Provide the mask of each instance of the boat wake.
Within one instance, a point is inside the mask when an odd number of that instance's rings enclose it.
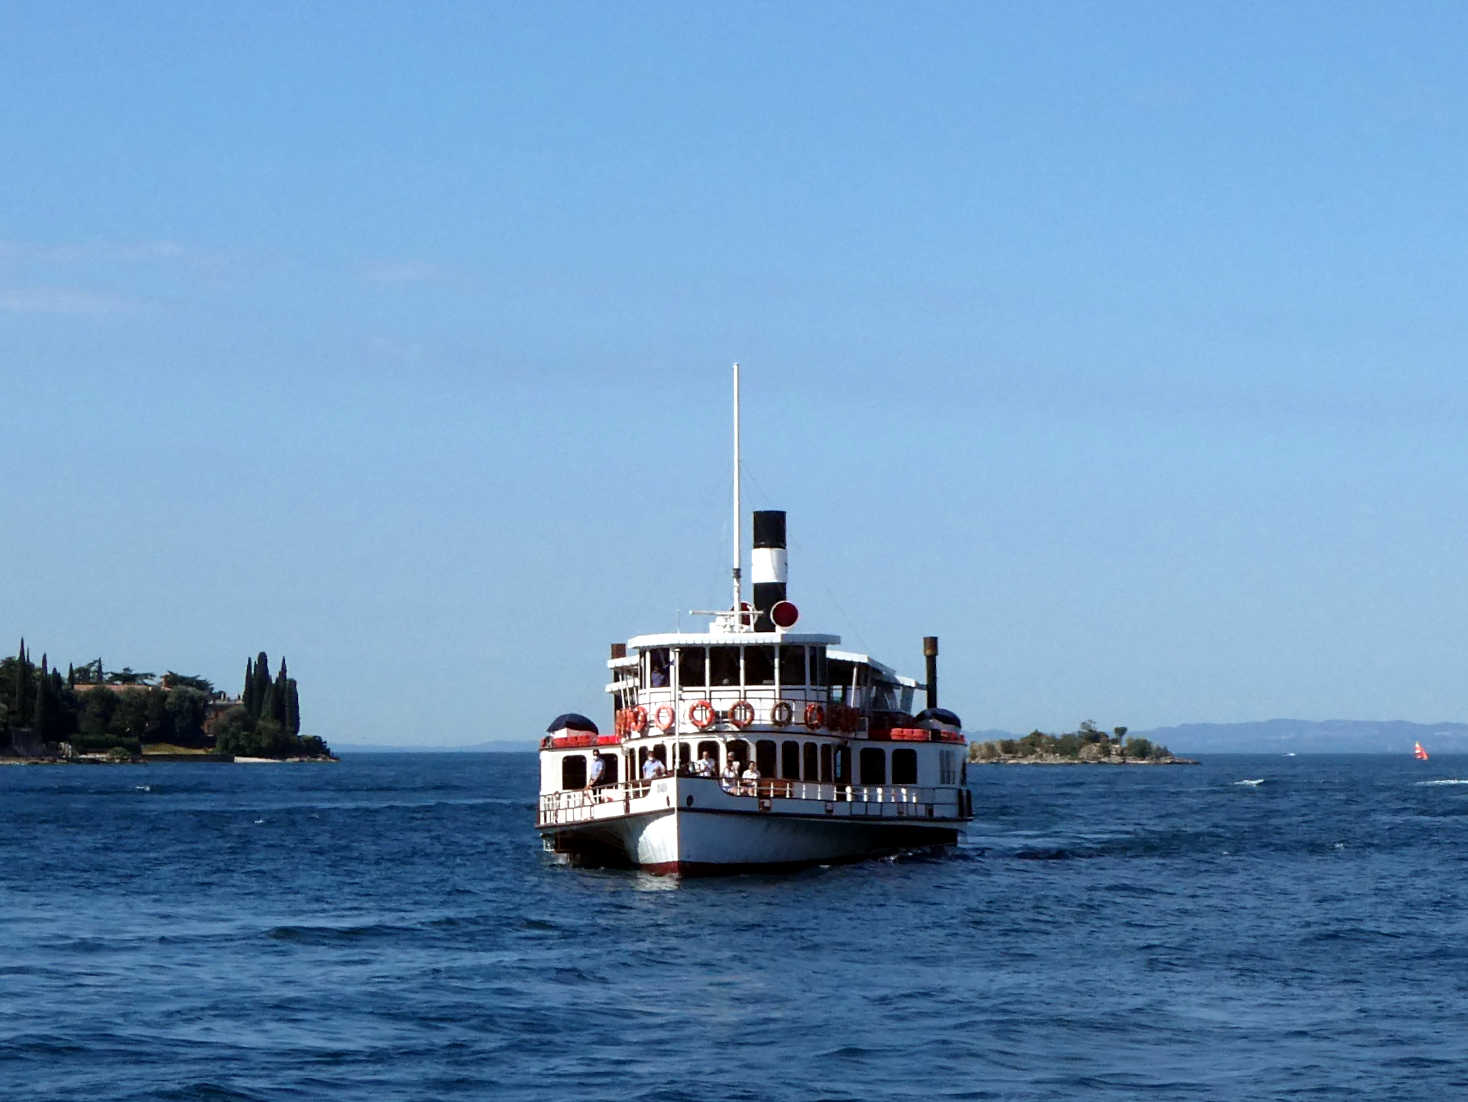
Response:
[[[1417,786],[1451,786],[1468,785],[1468,779],[1450,778],[1452,779],[1439,779],[1427,780],[1415,782]]]
[[[1264,784],[1264,778],[1247,778],[1232,782],[1236,786],[1245,786],[1256,787]]]

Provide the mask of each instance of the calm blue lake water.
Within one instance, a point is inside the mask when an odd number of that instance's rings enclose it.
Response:
[[[23,767],[0,771],[0,1099],[721,1099],[1447,1099],[1468,1093],[1468,782],[1468,758],[1216,756],[1193,768],[986,767],[970,771],[978,818],[955,856],[683,883],[629,873],[567,870],[543,854],[533,828],[536,758],[529,755],[359,755],[334,766]]]

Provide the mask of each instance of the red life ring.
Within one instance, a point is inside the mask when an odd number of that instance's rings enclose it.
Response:
[[[670,731],[677,715],[670,705],[664,704],[658,706],[654,714],[654,720],[659,729],[664,732]]]
[[[753,721],[755,713],[753,705],[746,700],[741,699],[732,706],[729,712],[729,720],[736,727],[740,729],[747,728]]]
[[[814,730],[823,726],[825,722],[825,712],[823,707],[818,703],[811,702],[806,705],[804,713],[804,723],[810,729]]]
[[[625,733],[626,729],[626,709],[617,709],[614,715],[614,731],[619,736]]]
[[[783,727],[789,725],[793,718],[793,707],[788,701],[780,700],[771,708],[771,721],[774,725]]]
[[[706,699],[702,699],[690,706],[688,713],[689,721],[700,730],[705,730],[713,724],[716,718],[716,713],[711,703]]]
[[[638,705],[632,709],[629,724],[632,731],[639,734],[643,733],[647,727],[648,718],[646,709],[643,705]]]

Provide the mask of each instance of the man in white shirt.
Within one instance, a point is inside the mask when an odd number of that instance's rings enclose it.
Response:
[[[756,794],[758,785],[761,775],[755,762],[751,760],[748,766],[741,775],[742,787],[746,793],[752,795]]]

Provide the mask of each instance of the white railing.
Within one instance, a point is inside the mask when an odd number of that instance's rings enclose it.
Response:
[[[945,818],[958,814],[958,789],[895,785],[859,785],[807,782],[775,778],[748,784],[741,782],[728,785],[718,782],[726,795],[767,801],[786,800],[825,804],[830,810],[843,805],[849,814],[876,816],[931,816],[939,812]],[[648,794],[657,780],[637,780],[584,789],[575,789],[541,794],[539,805],[539,825],[582,823],[598,818],[615,816],[631,810],[631,801]],[[790,811],[808,811],[790,806]]]

